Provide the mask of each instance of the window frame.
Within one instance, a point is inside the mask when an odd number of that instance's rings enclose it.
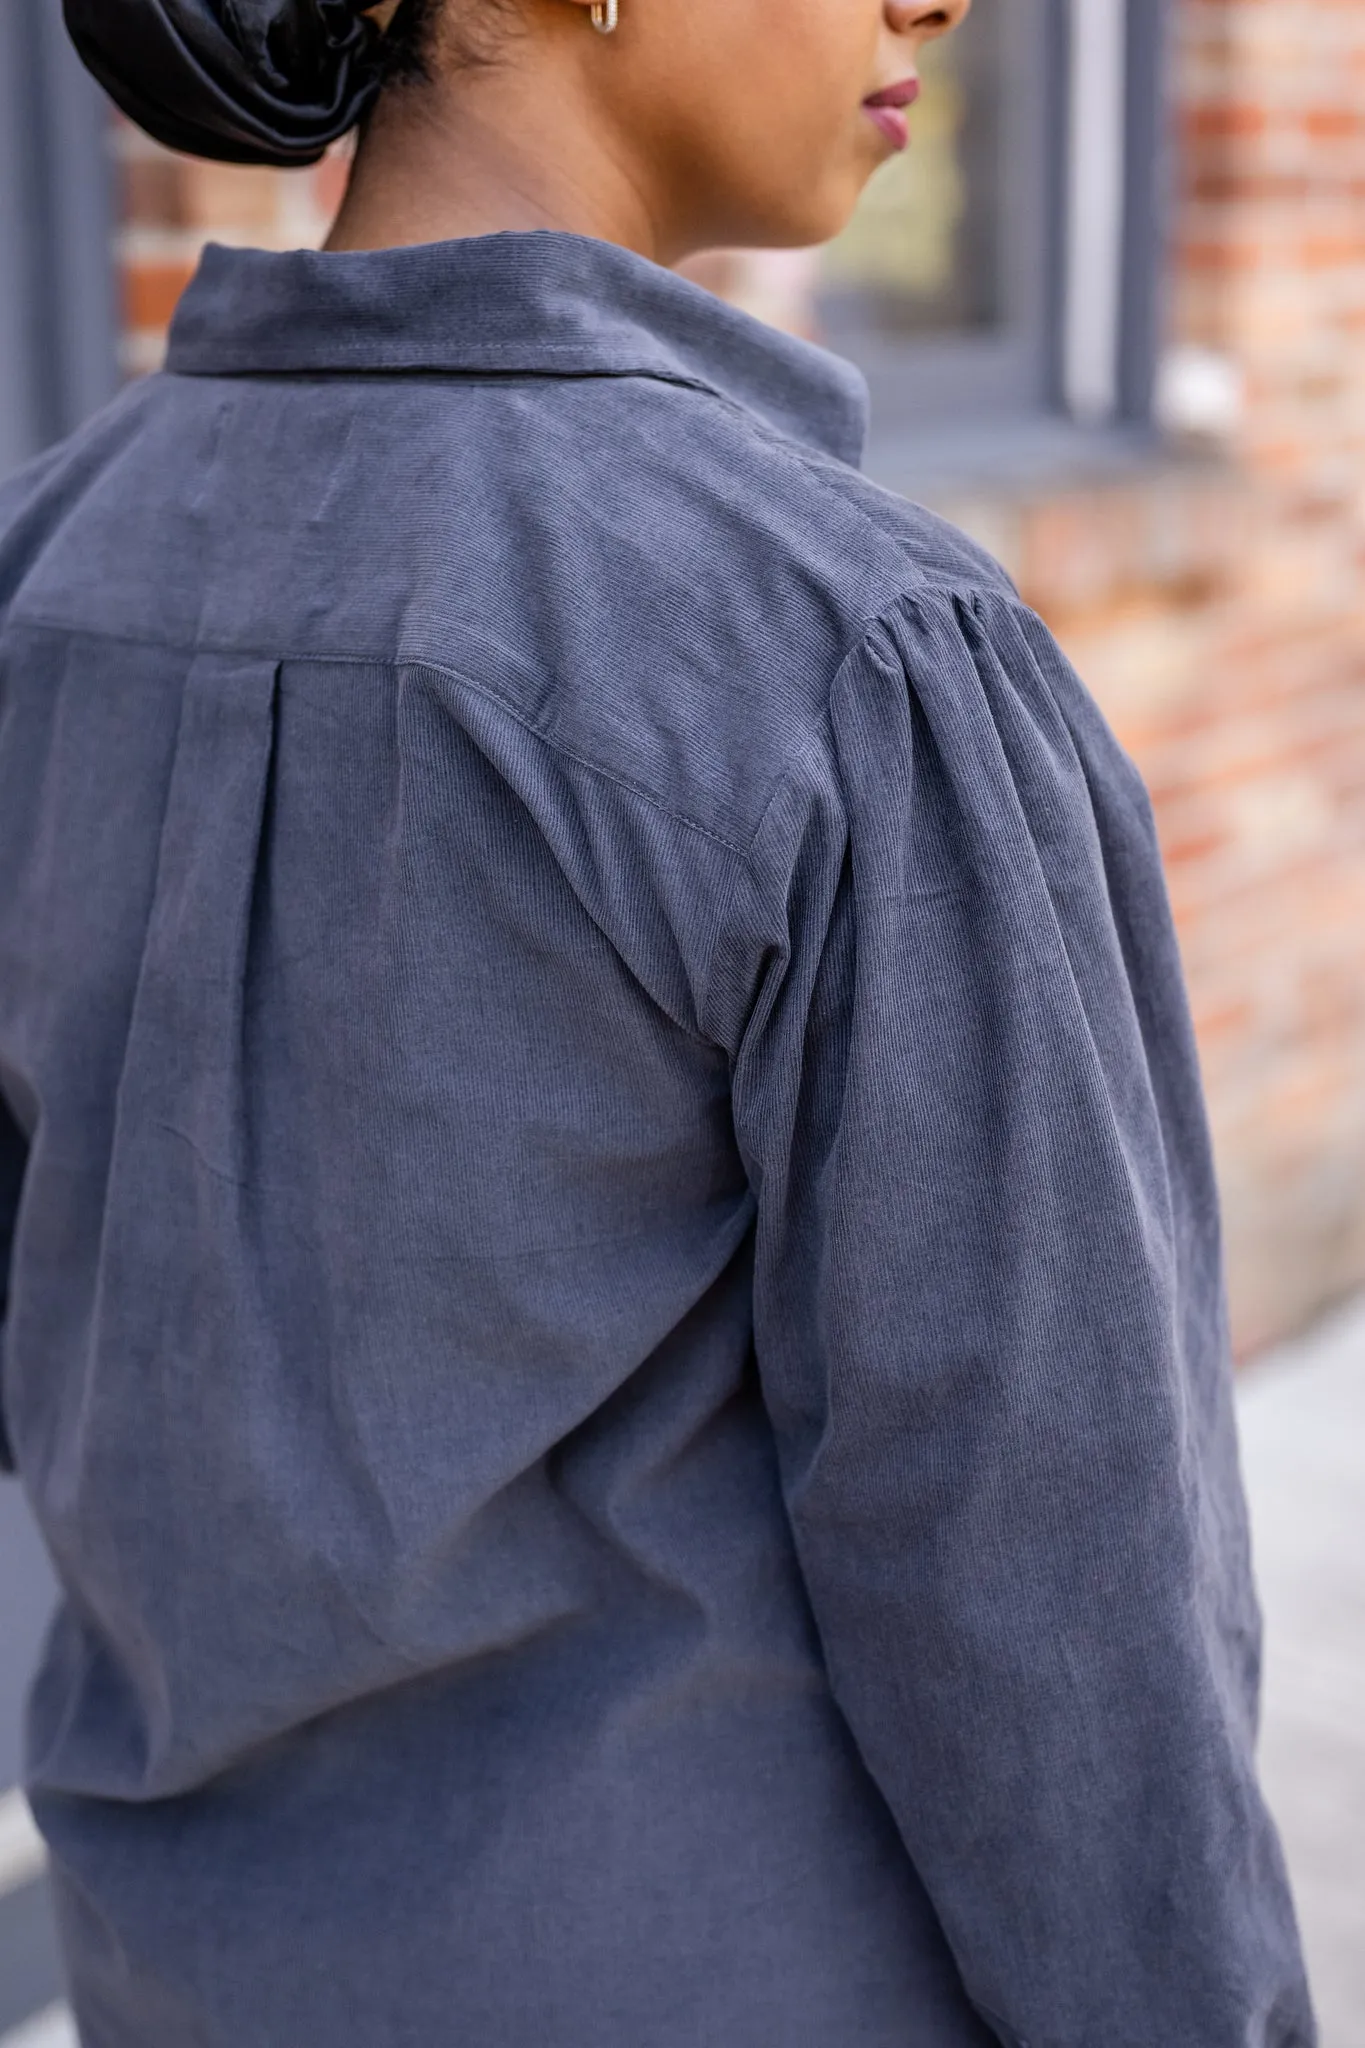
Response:
[[[1081,441],[1130,443],[1151,434],[1168,208],[1168,149],[1164,109],[1169,0],[1107,0],[1121,11],[1117,44],[1121,130],[1118,137],[1117,192],[1112,220],[1078,234],[1074,208],[1079,153],[1105,147],[1105,127],[1077,106],[1081,64],[1094,61],[1080,47],[1078,11],[1106,5],[1106,0],[1031,0],[1030,8],[1006,0],[1005,191],[1009,210],[1002,232],[1015,264],[1031,268],[1031,281],[1006,278],[1006,304],[1016,311],[1014,332],[878,342],[855,351],[871,387],[873,432],[868,466],[887,481],[923,470],[952,471],[957,448],[969,467],[988,473],[992,448],[1008,470],[1016,453],[1027,470],[1045,446],[1049,464],[1064,446],[1076,460]],[[1097,290],[1111,300],[1089,324],[1092,356],[1096,333],[1112,337],[1112,358],[1096,378],[1093,360],[1088,403],[1078,358],[1078,292]],[[854,354],[841,335],[830,335],[830,346]]]

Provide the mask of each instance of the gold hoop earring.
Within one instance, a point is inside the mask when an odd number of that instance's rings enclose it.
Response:
[[[618,23],[618,0],[591,0],[590,17],[593,28],[601,34],[610,34],[616,30]]]

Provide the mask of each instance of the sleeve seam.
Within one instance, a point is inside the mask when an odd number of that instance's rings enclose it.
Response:
[[[989,607],[998,604],[1014,615],[1036,616],[1015,591],[991,591],[969,581],[930,585],[902,585],[872,613],[864,616],[836,664],[827,689],[818,724],[789,751],[762,806],[757,820],[744,845],[729,844],[738,864],[718,917],[703,989],[703,1008],[711,1015],[718,954],[728,912],[734,900],[740,869],[758,886],[753,864],[755,852],[780,796],[791,788],[811,759],[812,747],[824,746],[845,812],[847,800],[833,742],[833,713],[849,672],[877,632],[884,630],[893,614],[906,608],[940,607],[950,614],[959,604],[969,610],[985,633],[989,633]]]

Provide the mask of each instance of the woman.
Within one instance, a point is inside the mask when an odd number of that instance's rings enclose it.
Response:
[[[1313,2030],[1279,1852],[1253,1776],[1257,1632],[1230,1408],[1214,1195],[1188,1022],[1146,804],[1136,776],[1040,624],[969,541],[858,475],[864,394],[852,371],[716,302],[667,268],[697,249],[827,237],[903,132],[920,50],[966,2],[533,0],[407,8],[384,28],[334,0],[67,0],[86,61],[154,135],[208,155],[293,163],[364,118],[352,184],[326,254],[209,251],[176,319],[168,364],[0,496],[0,1049],[14,1226],[3,1388],[10,1441],[67,1594],[33,1693],[29,1763],[86,2048],[1214,2048],[1305,2048]]]

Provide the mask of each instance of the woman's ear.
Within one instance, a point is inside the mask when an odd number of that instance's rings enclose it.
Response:
[[[619,0],[569,0],[569,4],[574,5],[587,12],[593,28],[605,35],[614,32],[618,24],[619,12]]]

